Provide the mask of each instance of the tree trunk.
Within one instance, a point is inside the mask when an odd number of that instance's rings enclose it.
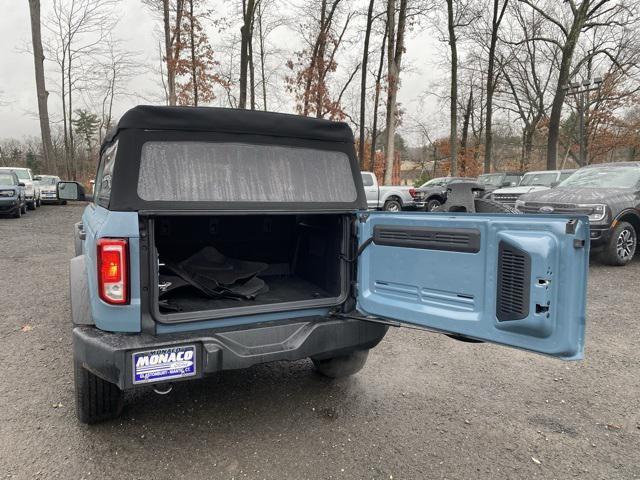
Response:
[[[484,173],[490,173],[492,165],[493,142],[492,129],[493,105],[493,99],[496,83],[496,75],[494,74],[495,64],[495,54],[498,37],[498,32],[508,1],[509,0],[503,0],[504,2],[500,10],[500,0],[494,0],[493,5],[493,11],[491,35],[488,60],[487,81],[487,92],[485,138],[485,148]]]
[[[177,102],[175,78],[175,69],[173,47],[171,39],[170,8],[168,0],[163,0],[163,22],[165,45],[165,60],[167,67],[167,79],[168,101],[168,105],[175,106]]]
[[[567,36],[562,52],[562,56],[561,63],[558,75],[558,81],[552,104],[551,113],[549,119],[547,155],[547,169],[552,170],[556,169],[557,161],[557,151],[562,110],[565,97],[565,92],[564,87],[568,84],[571,71],[571,64],[576,45],[578,41],[580,33],[584,24],[590,1],[584,0],[580,5],[576,11],[573,22]]]
[[[368,9],[365,36],[363,50],[362,64],[361,66],[362,70],[360,94],[360,117],[359,140],[359,152],[358,156],[361,170],[364,169],[365,159],[364,160],[365,144],[366,100],[367,66],[368,62],[370,37],[373,20],[373,9],[375,0],[370,0]]]
[[[467,157],[466,157],[468,142],[468,136],[470,120],[473,104],[473,89],[471,88],[467,104],[464,112],[462,134],[460,146],[461,146],[461,156],[462,154],[460,169],[460,174],[464,176],[466,172],[466,161]]]
[[[535,127],[533,124],[525,126],[523,133],[523,147],[522,166],[523,172],[527,168],[530,163],[533,146],[533,139],[535,132]]]
[[[316,90],[316,97],[315,101],[316,105],[316,117],[321,119],[322,115],[324,95],[321,87],[321,83],[325,66],[325,58],[328,29],[326,10],[327,5],[326,0],[322,0],[321,5],[320,28],[316,66],[317,72],[317,76],[316,76],[318,84]],[[313,72],[310,73],[314,76]]]
[[[72,94],[73,90],[72,77],[72,61],[71,46],[69,43],[68,48],[67,78],[67,86],[68,90],[67,94],[68,110],[68,125],[69,129],[68,133],[69,139],[69,149],[68,156],[72,171],[71,179],[76,180],[75,150],[73,126],[73,99]]]
[[[239,95],[238,108],[245,109],[247,102],[247,94],[248,72],[250,49],[251,35],[251,31],[254,13],[255,4],[255,0],[243,0],[243,24],[241,28],[241,41],[240,64]]]
[[[194,18],[193,0],[189,0],[189,11],[190,39],[191,61],[191,68],[193,95],[193,105],[198,107],[198,87],[196,58],[195,45]]]
[[[457,146],[458,142],[457,137],[457,58],[457,40],[455,34],[455,30],[453,8],[453,0],[447,0],[448,16],[448,39],[451,52],[451,74],[450,97],[450,137],[449,141],[450,151],[450,172],[451,176],[457,176],[457,155],[458,157]]]
[[[251,110],[255,110],[256,106],[255,85],[255,68],[253,56],[253,34],[252,32],[251,37],[249,44],[249,82],[250,102],[250,106]],[[253,31],[253,25],[251,29]]]
[[[384,180],[384,184],[388,185],[392,184],[395,155],[395,136],[397,101],[397,93],[399,86],[399,79],[402,55],[404,47],[404,36],[407,0],[400,0],[400,7],[398,13],[397,33],[395,29],[395,0],[388,0],[387,12],[388,32],[387,30],[388,76],[388,89],[387,104],[386,127],[386,156]]]
[[[38,108],[44,163],[48,171],[56,172],[56,162],[54,156],[50,127],[48,108],[48,92],[46,89],[44,71],[44,57],[41,34],[40,5],[40,0],[29,0],[33,52],[35,71]]]
[[[376,77],[374,101],[373,118],[371,137],[371,143],[370,162],[369,169],[375,173],[376,147],[378,132],[378,115],[381,89],[382,75],[384,64],[385,52],[387,33],[387,26],[385,21],[385,31],[380,51],[380,56],[377,74]]]
[[[267,95],[266,86],[265,63],[265,57],[266,55],[264,41],[264,34],[262,24],[262,3],[258,3],[258,26],[260,55],[260,70],[262,90],[263,104],[265,112],[267,109]]]

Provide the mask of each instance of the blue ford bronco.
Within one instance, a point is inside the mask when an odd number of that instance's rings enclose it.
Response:
[[[212,108],[138,106],[128,111],[102,145],[93,196],[73,181],[57,184],[59,199],[90,201],[74,231],[76,255],[69,263],[77,414],[81,422],[93,423],[115,417],[122,411],[124,391],[150,385],[157,391],[168,391],[173,382],[199,379],[223,370],[244,368],[264,362],[310,358],[320,373],[333,378],[356,373],[363,367],[369,350],[380,342],[390,326],[408,326],[444,333],[460,340],[493,342],[572,361],[583,357],[589,229],[585,216],[399,212],[368,212],[351,129],[344,123],[274,113]]]

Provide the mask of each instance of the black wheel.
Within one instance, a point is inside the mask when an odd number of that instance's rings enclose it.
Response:
[[[357,350],[348,355],[330,358],[321,360],[313,359],[312,360],[317,371],[324,376],[331,378],[343,378],[355,374],[363,368],[367,359],[369,350]]]
[[[393,199],[390,199],[385,202],[383,209],[386,211],[397,212],[401,211],[402,207],[401,203],[397,200]]]
[[[13,218],[21,218],[22,214],[22,208],[18,206],[12,215]]]
[[[93,424],[115,418],[119,416],[123,407],[123,393],[117,386],[98,377],[82,367],[79,362],[74,361],[75,396],[76,404],[76,414],[81,423]]]
[[[30,210],[35,210],[36,208],[36,201],[35,199],[32,201],[27,203],[27,208]]]
[[[435,209],[437,209],[441,206],[443,202],[439,199],[435,198],[432,198],[427,201],[425,205],[425,211],[429,212],[434,211],[438,211]]]
[[[61,200],[57,203],[59,203],[59,205],[66,205],[67,203],[67,201],[65,200]]]
[[[629,222],[619,222],[613,230],[610,237],[609,242],[602,254],[602,259],[604,263],[614,266],[623,266],[627,264],[633,259],[637,245],[637,234],[634,227]]]
[[[22,214],[28,213],[27,212],[27,207],[26,203],[23,203],[20,208]]]
[[[514,208],[504,204],[489,199],[483,198],[474,198],[474,204],[476,213],[503,213],[520,214],[520,212]]]
[[[36,202],[36,207],[40,207],[42,203],[41,204],[41,200],[39,197]]]

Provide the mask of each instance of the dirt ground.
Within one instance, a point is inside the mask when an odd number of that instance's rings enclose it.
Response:
[[[412,330],[392,330],[371,354],[364,371],[349,379],[332,382],[315,375],[310,361],[265,365],[242,371],[227,372],[206,380],[179,384],[169,396],[161,397],[147,389],[127,398],[122,419],[92,427],[79,424],[74,415],[67,263],[73,252],[72,225],[79,219],[83,206],[44,206],[19,220],[0,218],[0,336],[2,348],[2,389],[0,393],[0,478],[84,479],[97,478],[124,479],[385,479],[468,478],[621,479],[640,478],[640,314],[638,306],[640,287],[640,260],[622,269],[593,264],[590,270],[586,361],[567,363],[492,345],[460,343],[444,336]]]

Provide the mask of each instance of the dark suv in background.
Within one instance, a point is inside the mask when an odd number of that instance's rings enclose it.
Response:
[[[621,163],[589,165],[578,170],[553,189],[522,195],[516,203],[516,208],[523,213],[566,214],[584,214],[589,216],[591,228],[590,234],[592,251],[600,252],[603,262],[616,266],[625,265],[631,261],[637,249],[637,239],[640,232],[640,162],[621,162]]]
[[[462,183],[477,184],[477,179],[468,177],[438,177],[428,181],[415,190],[415,204],[418,209],[423,209],[427,211],[433,211],[446,202],[447,196],[447,189],[450,184],[455,183]]]
[[[21,182],[15,172],[9,171],[0,171],[0,214],[6,215],[10,215],[15,218],[20,218],[22,214],[26,213],[27,207],[25,197],[25,184]]]

